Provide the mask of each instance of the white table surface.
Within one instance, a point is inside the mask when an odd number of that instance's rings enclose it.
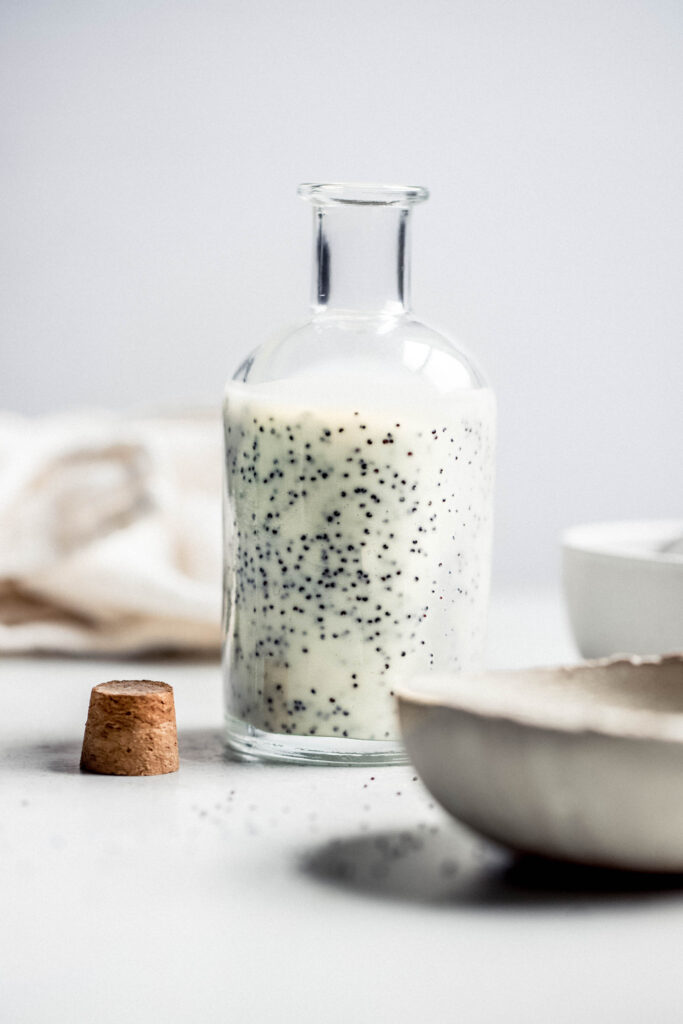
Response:
[[[680,1022],[683,895],[680,881],[604,876],[509,858],[450,821],[432,802],[410,768],[303,768],[237,764],[224,760],[220,736],[221,701],[218,665],[214,662],[90,660],[12,658],[0,662],[0,1020],[5,1024],[120,1022],[436,1022]],[[105,679],[142,677],[164,679],[174,686],[181,747],[181,772],[155,778],[115,778],[81,774],[77,768],[90,688]],[[574,658],[559,602],[553,594],[517,593],[494,600],[490,630],[490,663],[497,666],[555,662]]]

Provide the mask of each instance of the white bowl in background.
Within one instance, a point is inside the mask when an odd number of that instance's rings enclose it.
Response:
[[[566,531],[562,538],[563,585],[566,603],[575,640],[582,655],[588,659],[623,653],[646,655],[683,651],[683,520],[643,522],[611,522],[576,526]]]
[[[665,872],[683,872],[683,655],[666,658],[604,660],[574,667],[424,677],[397,690],[402,736],[409,756],[431,794],[455,817],[487,837],[521,851],[592,865]]]

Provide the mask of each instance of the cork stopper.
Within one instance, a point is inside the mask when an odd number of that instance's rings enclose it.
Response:
[[[119,680],[99,684],[92,689],[81,755],[81,770],[101,774],[134,776],[163,774],[177,771],[179,766],[173,687],[165,683],[147,680]]]

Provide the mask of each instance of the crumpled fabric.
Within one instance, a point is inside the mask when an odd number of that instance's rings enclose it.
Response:
[[[221,550],[220,504],[221,484],[221,436],[219,411],[148,416],[126,416],[103,412],[32,417],[0,413],[0,652],[127,653],[170,651],[216,652],[220,646]]]

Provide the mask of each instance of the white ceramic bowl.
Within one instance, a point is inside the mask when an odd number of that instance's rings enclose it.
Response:
[[[578,648],[584,657],[593,658],[622,653],[646,655],[662,654],[683,650],[683,520],[653,522],[616,522],[577,526],[566,531],[562,538],[564,591],[571,625]]]
[[[451,814],[487,837],[522,851],[583,863],[637,870],[683,872],[683,656],[595,662],[576,667],[429,677],[401,688],[398,694],[401,727],[407,752],[428,789]]]

